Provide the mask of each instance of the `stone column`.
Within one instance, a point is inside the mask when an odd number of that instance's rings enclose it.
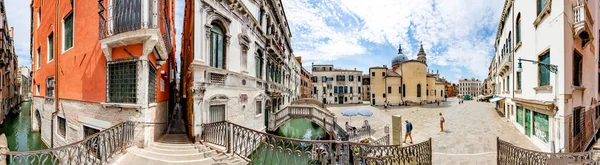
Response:
[[[395,145],[401,145],[402,143],[402,119],[401,115],[393,115],[392,118],[392,144]]]

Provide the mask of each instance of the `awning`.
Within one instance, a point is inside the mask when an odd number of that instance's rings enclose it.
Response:
[[[491,103],[499,101],[505,99],[501,97],[494,97],[488,100],[491,102]]]

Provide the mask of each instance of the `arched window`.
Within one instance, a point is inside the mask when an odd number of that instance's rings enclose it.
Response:
[[[417,84],[417,97],[421,97],[421,85],[419,84]]]
[[[521,42],[521,27],[520,12],[517,17],[516,26],[516,42],[517,44]]]
[[[224,65],[225,61],[224,56],[224,34],[222,29],[219,24],[214,23],[210,25],[212,25],[210,39],[210,66],[216,68],[225,69]]]

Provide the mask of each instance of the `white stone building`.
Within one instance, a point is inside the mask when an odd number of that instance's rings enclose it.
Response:
[[[19,73],[20,73],[17,78],[19,83],[20,83],[19,88],[19,94],[20,94],[22,99],[24,99],[28,98],[32,96],[31,86],[32,81],[31,74],[31,69],[28,67],[30,66],[23,66],[19,67]]]
[[[593,20],[598,20],[598,1],[589,0],[506,0],[498,28],[495,44],[496,50],[493,61],[496,69],[494,79],[496,86],[495,93],[499,98],[498,108],[512,122],[518,130],[524,134],[543,151],[550,152],[574,152],[586,150],[593,141],[599,125],[597,120],[600,113],[598,106],[598,45],[598,23]]]
[[[267,123],[268,114],[283,108],[292,101],[300,98],[300,80],[301,66],[295,59],[290,43],[291,33],[283,8],[279,0],[231,1],[199,0],[187,4],[184,25],[184,36],[190,35],[190,40],[184,40],[182,45],[191,47],[183,52],[183,84],[184,96],[187,101],[187,118],[190,123],[188,130],[190,135],[195,136],[201,133],[201,124],[227,120],[257,130],[265,130]]]
[[[313,83],[313,98],[318,100],[325,104],[355,104],[362,103],[361,93],[363,92],[362,85],[362,71],[355,70],[349,70],[336,68],[332,65],[316,65],[312,64],[312,73],[313,77],[311,78]]]
[[[459,80],[459,94],[464,96],[465,95],[470,94],[474,99],[480,95],[481,95],[482,83],[480,80],[473,78],[469,79],[463,79]]]

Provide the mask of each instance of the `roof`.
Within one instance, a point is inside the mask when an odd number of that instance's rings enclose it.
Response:
[[[399,74],[390,69],[386,71],[386,76],[389,77],[401,77]]]
[[[370,75],[369,74],[365,74],[361,77],[366,78],[370,78]]]

